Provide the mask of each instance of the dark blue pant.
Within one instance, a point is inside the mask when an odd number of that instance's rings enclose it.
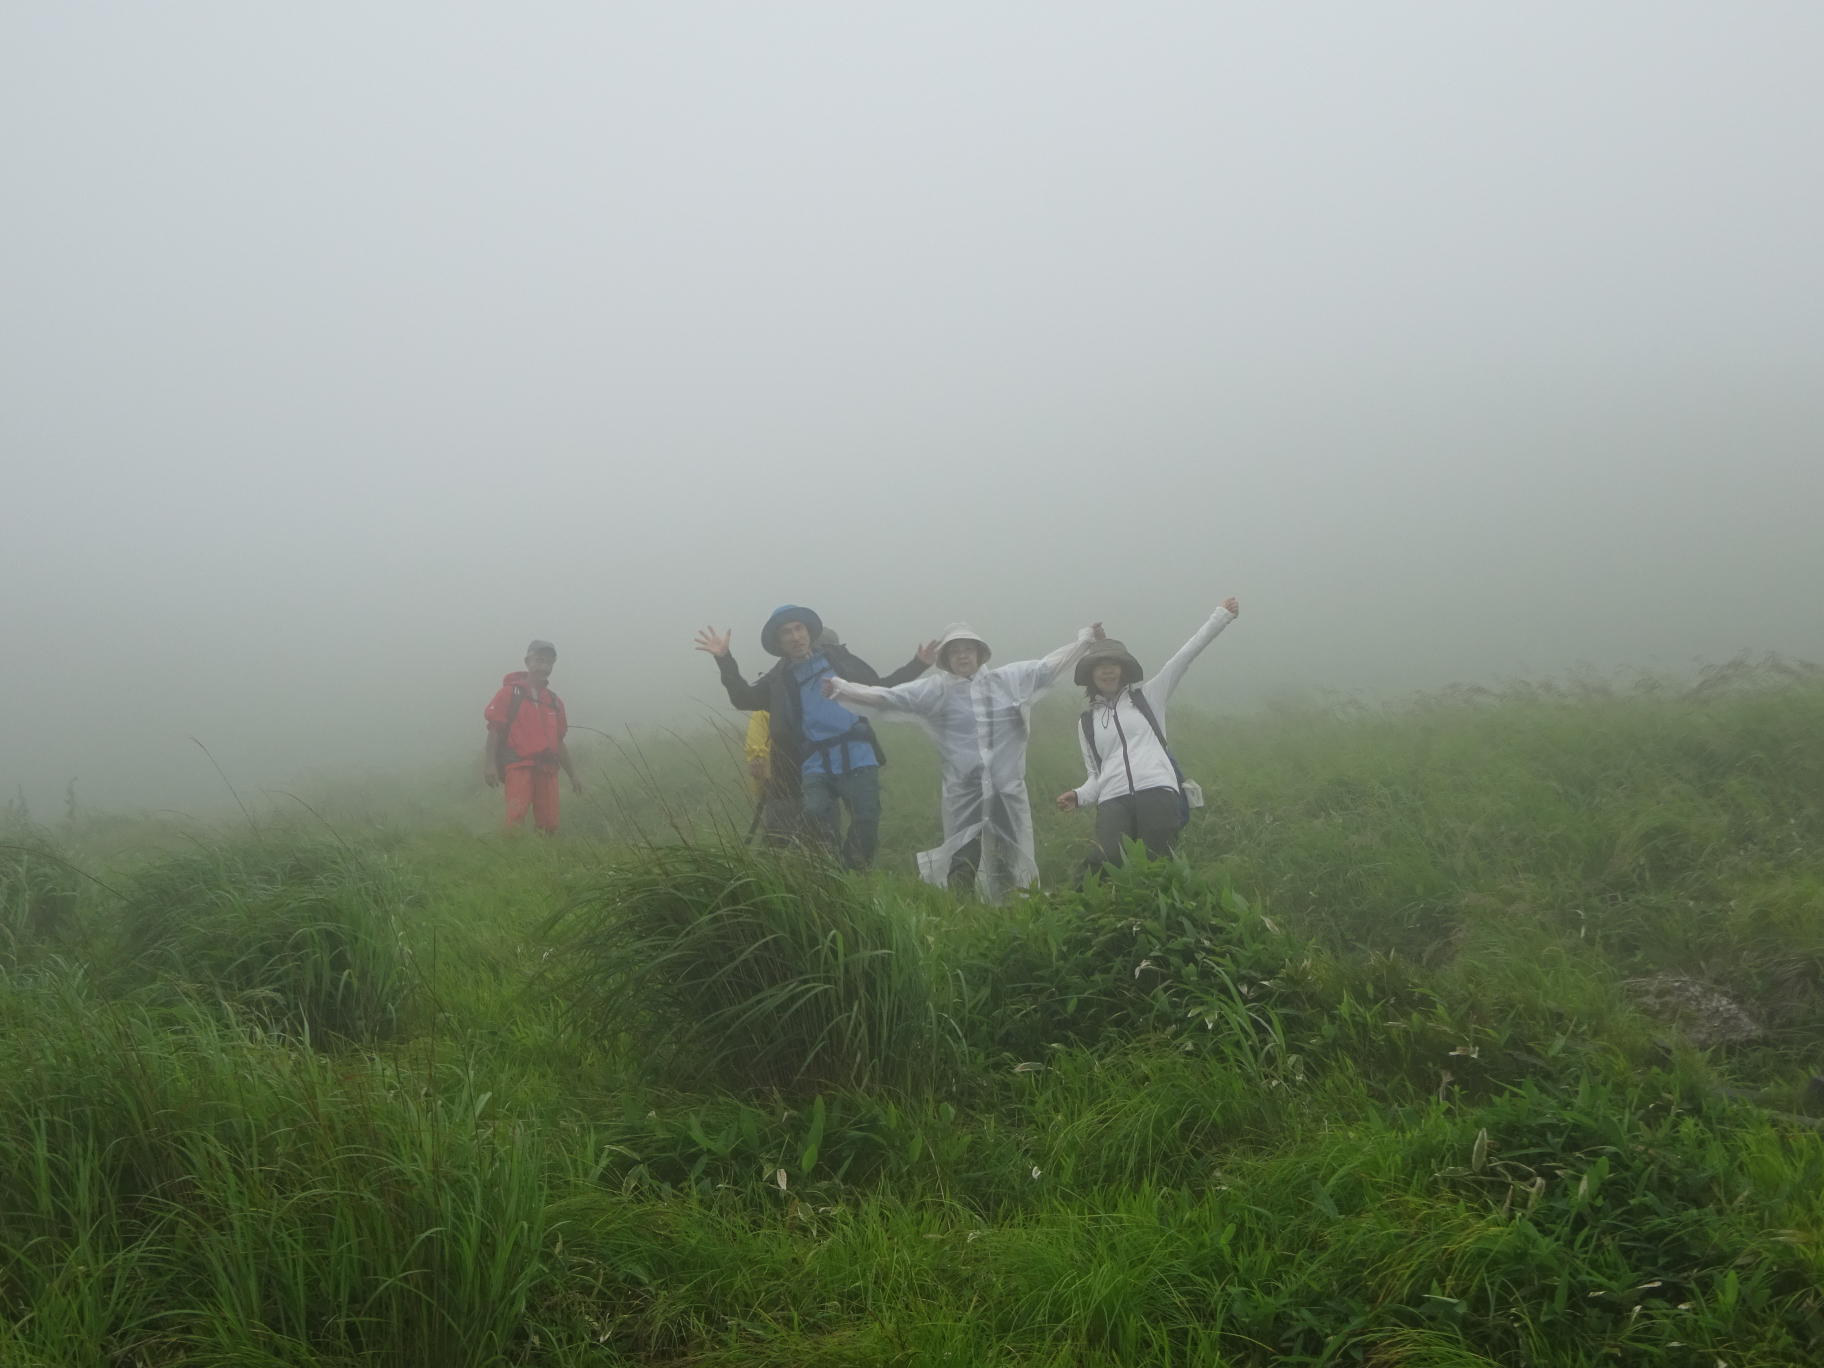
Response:
[[[802,780],[803,813],[812,834],[834,852],[838,850],[843,864],[851,869],[869,868],[877,851],[881,809],[878,766],[869,765],[837,774],[806,774]],[[849,821],[847,832],[838,846],[838,800],[848,807]]]

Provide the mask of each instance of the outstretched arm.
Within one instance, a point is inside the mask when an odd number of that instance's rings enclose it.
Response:
[[[1072,670],[1093,642],[1105,639],[1106,635],[1101,622],[1096,622],[1078,632],[1074,639],[1036,662],[1031,684],[1035,690],[1046,687],[1062,675]]]
[[[1100,622],[1080,630],[1074,639],[1041,659],[1018,661],[994,668],[994,672],[1008,684],[1015,696],[1029,701],[1056,682],[1058,678],[1073,669],[1082,655],[1093,642],[1106,638]]]
[[[707,626],[697,633],[694,643],[695,649],[711,654],[716,663],[721,681],[733,707],[746,711],[753,711],[767,708],[768,702],[766,690],[748,682],[742,676],[730,652],[732,630],[728,629],[719,634]]]
[[[1215,612],[1145,685],[1148,699],[1156,709],[1161,709],[1175,691],[1192,662],[1240,612],[1237,598],[1229,597]]]
[[[874,709],[887,713],[929,714],[940,706],[943,698],[943,681],[937,678],[918,679],[891,687],[860,684],[832,675],[822,682],[824,695],[846,705]]]

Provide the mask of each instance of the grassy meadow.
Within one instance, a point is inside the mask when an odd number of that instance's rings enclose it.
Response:
[[[1291,702],[1244,718],[1175,718],[1174,751],[1208,796],[1177,859],[1073,886],[1088,818],[1055,813],[1049,798],[1079,777],[1068,700],[1042,713],[1030,771],[1047,889],[1004,909],[956,901],[902,873],[935,836],[937,770],[922,735],[891,729],[881,872],[862,877],[740,846],[747,819],[730,732],[593,741],[558,840],[502,836],[470,766],[378,788],[273,799],[220,826],[110,815],[10,813],[0,843],[0,1368],[579,1365],[1551,1365],[1794,1366],[1818,1361],[1824,1333],[1824,973],[1824,672],[1771,660],[1714,668],[1699,679],[1455,689],[1386,708]],[[1750,1024],[1718,1042],[1703,1011],[1664,1009],[1673,975],[1732,998]]]

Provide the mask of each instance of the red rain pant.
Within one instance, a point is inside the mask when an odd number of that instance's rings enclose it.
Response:
[[[558,766],[542,766],[528,762],[507,766],[505,773],[505,825],[509,830],[521,825],[529,805],[532,810],[536,829],[548,833],[557,831],[559,817]]]

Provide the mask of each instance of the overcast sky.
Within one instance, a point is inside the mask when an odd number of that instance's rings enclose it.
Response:
[[[1824,8],[1812,3],[824,3],[10,3],[0,10],[0,421],[4,671],[0,777],[40,799],[76,776],[92,801],[183,806],[216,787],[194,735],[245,785],[280,784],[303,767],[409,767],[480,746],[480,708],[533,635],[555,638],[573,719],[610,730],[726,711],[693,631],[732,625],[737,659],[759,672],[758,624],[779,601],[808,602],[882,670],[953,618],[969,618],[1005,660],[1045,650],[1094,617],[1155,665],[1228,593],[1244,612],[1193,677],[1196,697],[1244,706],[1283,686],[1385,691],[1594,665],[1684,668],[1751,648],[1822,658],[1820,501],[1824,501],[1824,105],[1817,97]]]

